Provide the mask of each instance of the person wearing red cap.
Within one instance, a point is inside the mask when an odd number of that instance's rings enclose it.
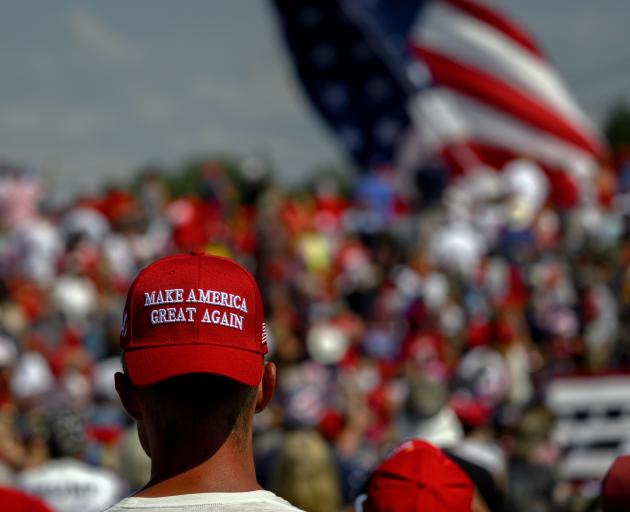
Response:
[[[601,490],[600,503],[602,512],[627,512],[630,508],[630,488],[628,475],[630,475],[630,455],[627,455],[619,457],[614,461],[602,482]]]
[[[253,415],[267,406],[275,386],[275,365],[263,362],[267,344],[262,301],[254,278],[243,268],[232,260],[196,253],[161,258],[142,270],[130,287],[124,311],[120,338],[124,372],[115,374],[115,385],[125,410],[136,420],[141,444],[151,459],[151,478],[144,488],[110,508],[108,512],[166,510],[170,512],[201,511],[299,511],[286,501],[259,487],[255,474],[252,443]]]
[[[355,507],[356,512],[486,512],[487,508],[476,492],[473,483],[459,467],[438,448],[424,441],[416,439],[405,442],[374,470],[369,480],[366,493],[358,498]]]
[[[13,512],[52,512],[45,502],[38,498],[27,494],[19,490],[6,487],[0,487],[0,505],[2,505],[2,510],[5,510]]]

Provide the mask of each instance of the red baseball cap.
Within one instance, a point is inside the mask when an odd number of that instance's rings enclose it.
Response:
[[[474,485],[462,470],[438,448],[424,441],[412,440],[401,445],[382,463],[376,468],[369,481],[366,499],[362,506],[365,512],[406,512],[417,511],[446,512],[470,512],[474,493]]]
[[[191,253],[165,257],[155,261],[140,272],[130,287],[123,316],[120,340],[126,371],[133,383],[142,386],[183,374],[196,373],[209,373],[221,375],[253,387],[260,382],[263,370],[263,355],[268,351],[263,308],[259,290],[252,275],[238,264],[229,259],[193,252]]]
[[[51,512],[51,508],[44,503],[41,499],[27,494],[19,490],[6,487],[0,487],[0,502],[5,510],[9,510],[13,512]]]

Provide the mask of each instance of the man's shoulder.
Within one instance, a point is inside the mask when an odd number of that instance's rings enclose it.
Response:
[[[224,493],[204,493],[154,498],[127,498],[110,508],[105,512],[143,512],[165,510],[169,512],[187,512],[193,510],[197,512],[204,512],[207,506],[207,512],[235,512],[239,511],[264,512],[303,512],[285,500],[268,491],[259,491]]]

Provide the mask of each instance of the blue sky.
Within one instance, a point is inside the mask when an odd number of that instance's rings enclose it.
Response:
[[[105,180],[128,175],[134,169],[148,163],[176,164],[192,157],[216,151],[265,154],[271,158],[283,178],[295,179],[319,163],[340,159],[339,150],[304,101],[295,84],[276,31],[273,17],[265,0],[189,0],[178,3],[166,0],[102,1],[46,0],[4,1],[0,29],[0,64],[3,74],[0,98],[0,155],[40,170],[56,191],[69,194],[92,189]],[[586,111],[599,121],[613,101],[623,97],[630,103],[630,56],[627,33],[630,22],[630,5],[627,0],[496,0],[497,4],[528,27],[551,57]]]

